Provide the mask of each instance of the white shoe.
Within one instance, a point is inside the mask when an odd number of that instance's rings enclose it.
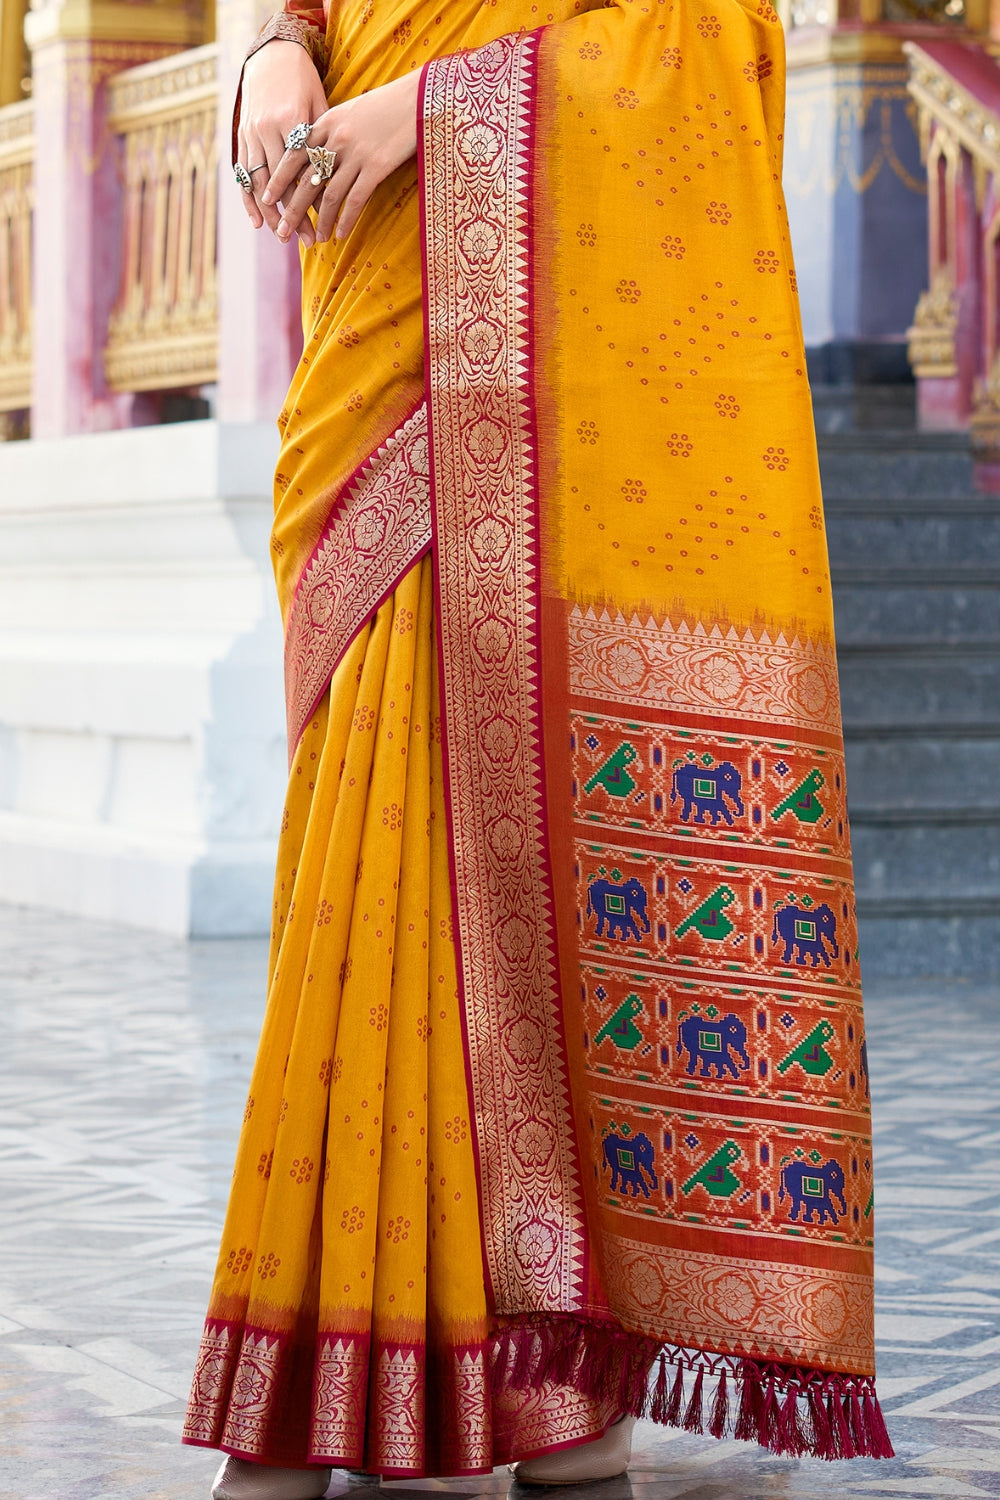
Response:
[[[228,1456],[224,1460],[216,1476],[211,1493],[213,1500],[320,1500],[331,1482],[332,1468],[291,1469],[267,1466]]]
[[[616,1477],[626,1472],[631,1458],[631,1440],[636,1418],[626,1416],[611,1426],[601,1438],[571,1448],[563,1449],[512,1465],[512,1471],[518,1483],[537,1486],[579,1484]]]

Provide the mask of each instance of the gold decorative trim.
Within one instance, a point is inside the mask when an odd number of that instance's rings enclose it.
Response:
[[[915,42],[906,42],[903,48],[910,61],[909,91],[921,110],[921,141],[928,137],[923,117],[925,112],[964,146],[974,158],[992,172],[1000,172],[1000,119],[957,82]]]
[[[218,89],[218,45],[213,43],[185,52],[179,56],[172,55],[132,68],[114,78],[109,85],[109,115],[112,128],[122,132],[135,125],[186,114],[194,107],[207,103],[215,103]]]
[[[31,100],[0,108],[0,170],[30,161],[34,152],[34,106]]]
[[[908,330],[908,357],[916,378],[950,378],[957,374],[955,341],[957,326],[957,312],[954,280],[949,268],[943,265],[934,274],[930,288],[921,294],[916,307],[913,324]]]
[[[973,448],[977,456],[995,459],[1000,455],[1000,354],[994,360],[987,379],[976,379],[973,392],[973,408],[970,419],[970,430]]]

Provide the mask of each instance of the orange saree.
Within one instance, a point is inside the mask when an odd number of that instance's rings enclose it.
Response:
[[[393,1476],[471,1472],[596,1435],[623,1410],[827,1458],[891,1453],[874,1392],[869,1105],[829,585],[811,414],[780,179],[783,73],[780,25],[766,0],[727,0],[709,16],[666,3],[564,1],[545,16],[518,0],[434,7],[411,0],[343,0],[328,20],[327,91],[333,103],[421,66],[420,162],[383,183],[351,238],[304,254],[305,351],[284,411],[272,549],[285,620],[291,778],[278,862],[269,1000],[184,1437],[265,1463],[357,1466]]]

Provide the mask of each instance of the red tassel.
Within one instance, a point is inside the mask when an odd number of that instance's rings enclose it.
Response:
[[[690,1432],[703,1433],[702,1413],[703,1399],[704,1370],[699,1367],[694,1386],[683,1420],[683,1430]]]
[[[515,1357],[509,1379],[510,1386],[516,1390],[524,1390],[530,1385],[532,1375],[536,1366],[536,1338],[533,1328],[523,1327],[515,1332]]]
[[[856,1455],[861,1456],[868,1456],[868,1449],[861,1406],[856,1385],[852,1384],[849,1396],[845,1396],[845,1415],[847,1416],[849,1428]]]
[[[891,1458],[895,1456],[879,1403],[873,1391],[869,1387],[864,1394],[863,1410],[868,1441],[868,1452],[872,1458]]]
[[[510,1353],[511,1337],[509,1329],[504,1329],[499,1337],[492,1367],[492,1386],[494,1395],[499,1395],[507,1383],[507,1376]]]
[[[630,1356],[625,1369],[622,1392],[621,1407],[623,1413],[641,1417],[645,1415],[649,1405],[648,1376],[649,1359],[647,1355],[630,1348]]]
[[[848,1458],[856,1456],[841,1401],[835,1390],[829,1390],[827,1398],[827,1411],[831,1427],[836,1458]]]
[[[664,1419],[665,1425],[676,1426],[680,1425],[681,1409],[683,1398],[683,1366],[678,1365],[672,1390],[666,1409]]]
[[[755,1367],[748,1362],[744,1362],[741,1370],[742,1384],[740,1406],[734,1436],[741,1441],[757,1442],[758,1433],[757,1408],[755,1403],[757,1374]]]
[[[668,1383],[667,1376],[667,1366],[665,1356],[661,1352],[658,1363],[659,1367],[650,1408],[650,1417],[653,1422],[663,1425],[667,1424]]]
[[[815,1457],[829,1460],[836,1457],[830,1423],[823,1405],[820,1392],[815,1385],[809,1384],[807,1397],[812,1426],[812,1452]]]
[[[728,1399],[726,1371],[723,1367],[715,1394],[709,1424],[709,1432],[713,1437],[720,1439],[724,1436],[728,1425]]]
[[[758,1422],[758,1440],[761,1446],[771,1451],[777,1451],[775,1446],[779,1440],[779,1412],[774,1380],[768,1382],[760,1407]]]
[[[779,1439],[781,1446],[776,1451],[798,1457],[807,1451],[807,1445],[798,1415],[798,1388],[793,1384],[789,1384],[786,1395],[779,1414]]]

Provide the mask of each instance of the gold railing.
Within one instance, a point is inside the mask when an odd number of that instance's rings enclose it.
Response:
[[[34,154],[33,107],[30,101],[0,108],[0,413],[22,410],[30,406],[32,377],[31,343],[33,159]]]
[[[113,390],[124,391],[173,389],[211,383],[217,378],[218,352],[216,248],[216,180],[217,48],[213,44],[124,71],[110,85],[110,128],[123,138],[124,182],[121,274],[117,301],[110,320],[104,356],[106,379]]]
[[[907,43],[911,71],[908,88],[918,107],[920,140],[928,179],[929,288],[919,299],[909,334],[909,358],[917,379],[951,391],[945,402],[953,420],[970,427],[977,450],[1000,450],[1000,114],[951,76],[943,62],[916,43]]]

